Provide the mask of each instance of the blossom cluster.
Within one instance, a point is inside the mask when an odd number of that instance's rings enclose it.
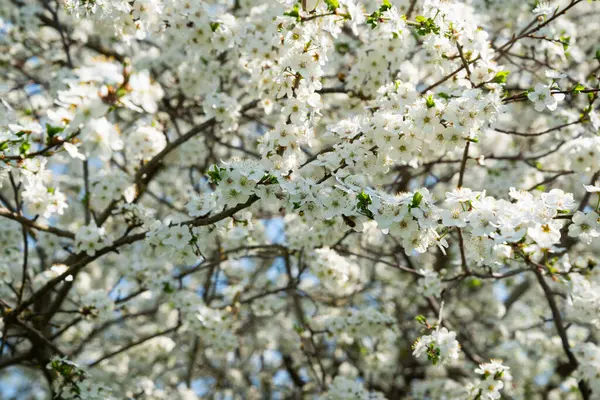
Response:
[[[594,399],[600,395],[598,328],[600,324],[600,148],[599,3],[569,0],[547,2],[423,0],[269,0],[262,2],[247,0],[22,0],[0,4],[0,358],[0,398],[18,392],[33,398],[38,385],[48,398],[95,399],[305,398],[310,399],[524,399],[537,398]]]

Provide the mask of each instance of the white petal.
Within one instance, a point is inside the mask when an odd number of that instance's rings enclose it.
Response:
[[[592,185],[583,185],[586,191],[591,193],[595,193],[600,192],[600,187]]]
[[[557,110],[556,109],[558,104],[556,100],[549,100],[547,104],[548,109],[551,111]]]
[[[129,204],[133,202],[136,196],[136,185],[134,184],[125,189],[124,193],[124,197],[127,203]]]
[[[79,152],[76,146],[68,142],[63,142],[63,146],[72,158],[77,159],[85,160],[87,158],[83,154]]]

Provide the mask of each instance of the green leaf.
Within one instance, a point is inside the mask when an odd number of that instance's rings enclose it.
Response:
[[[418,192],[415,192],[413,196],[413,198],[410,204],[410,208],[417,208],[420,204],[423,198],[423,195]]]
[[[564,52],[565,50],[566,52],[570,44],[570,39],[572,39],[568,36],[561,36],[560,39],[561,44],[562,44]]]
[[[325,0],[325,3],[330,11],[335,11],[338,7],[339,9],[339,1],[337,0]]]
[[[297,3],[292,10],[283,13],[285,14],[282,15],[291,17],[296,18],[297,21],[300,21],[301,19],[299,11],[299,6]]]
[[[209,178],[211,182],[211,183],[218,184],[222,179],[221,173],[225,171],[225,170],[218,167],[218,166],[214,165],[212,170],[209,169],[206,174]]]
[[[364,189],[357,197],[358,202],[357,205],[357,209],[362,213],[370,218],[373,218],[373,214],[368,208],[369,205],[372,204],[372,200],[370,196],[364,192]]]
[[[581,84],[577,84],[573,89],[573,92],[575,93],[579,93],[586,88],[585,87],[585,86]]]
[[[124,96],[128,93],[128,90],[126,88],[122,87],[116,91],[116,94],[119,99],[120,98]]]
[[[336,52],[342,55],[346,54],[350,51],[350,47],[348,43],[337,43],[336,42],[335,47]]]
[[[427,108],[431,108],[435,107],[435,103],[433,97],[433,95],[429,95],[426,100],[426,104]]]
[[[474,278],[470,280],[468,284],[470,288],[477,288],[482,286],[482,281],[479,279]]]
[[[20,147],[20,154],[26,154],[29,150],[31,148],[31,144],[28,142],[23,142]]]
[[[175,290],[174,289],[170,284],[171,283],[166,282],[164,283],[163,284],[163,291],[166,293],[174,293]]]
[[[53,126],[46,124],[47,135],[50,137],[52,137],[62,132],[63,132],[64,128],[63,127]]]
[[[367,19],[366,23],[371,26],[372,29],[375,29],[377,25],[381,22],[382,14],[383,13],[389,10],[392,6],[389,0],[383,0],[383,4],[379,7],[379,9],[375,11],[370,15],[367,18]]]
[[[373,12],[367,19],[366,23],[371,26],[372,29],[375,29],[377,26],[379,22],[381,15],[378,9],[377,11]]]
[[[441,353],[441,350],[432,343],[428,346],[427,355],[429,360],[432,361],[433,365],[435,365],[439,362]]]
[[[423,16],[417,16],[415,20],[419,25],[416,30],[418,35],[423,36],[433,33],[437,35],[440,33],[440,27],[436,25],[432,18],[427,18]]]
[[[550,274],[557,274],[555,273],[559,272],[557,268],[553,266],[548,266],[547,268]]]
[[[500,83],[498,84],[506,83],[507,79],[507,77],[510,73],[510,71],[499,71],[495,76],[493,80],[494,83]]]
[[[264,174],[266,175],[262,178],[260,182],[266,185],[269,185],[274,184],[278,182],[277,178],[273,175],[269,174]]]

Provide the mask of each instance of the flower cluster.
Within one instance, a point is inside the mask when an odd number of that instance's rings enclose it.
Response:
[[[93,400],[109,399],[113,398],[110,388],[100,384],[89,378],[85,370],[77,364],[65,358],[53,357],[46,367],[50,371],[54,374],[53,389],[59,398],[70,399]]]
[[[89,256],[94,256],[98,250],[105,248],[113,242],[103,227],[98,227],[93,221],[91,224],[80,227],[75,234],[75,246],[78,252],[86,253]]]
[[[589,342],[583,343],[574,348],[574,351],[579,357],[581,365],[578,369],[578,374],[588,382],[593,392],[598,392],[600,389],[600,378],[598,374],[600,358],[600,349],[596,344]]]
[[[339,376],[334,379],[331,385],[328,392],[323,395],[320,399],[327,400],[341,400],[346,399],[369,400],[383,400],[384,398],[380,393],[374,392],[370,392],[363,387],[359,382],[340,376]]]
[[[490,363],[481,364],[475,371],[476,373],[481,375],[481,382],[470,389],[475,393],[475,398],[494,400],[502,398],[500,392],[504,386],[504,383],[502,379],[506,379],[507,372],[510,368],[502,364],[502,360],[490,360]]]
[[[92,290],[84,294],[81,299],[82,309],[82,314],[87,318],[96,319],[100,322],[106,322],[113,316],[114,308],[115,308],[114,301],[107,296],[104,290],[95,289],[97,290]]]
[[[388,315],[384,314],[372,309],[363,309],[365,310],[352,311],[347,314],[329,318],[324,323],[326,329],[336,335],[346,334],[352,337],[359,338],[379,335],[384,330],[394,327],[394,320]]]
[[[314,274],[318,278],[325,289],[334,293],[341,295],[349,293],[353,291],[360,280],[360,271],[358,266],[329,248],[315,249],[314,260],[311,264]]]
[[[456,339],[456,332],[448,331],[448,329],[444,327],[438,327],[429,335],[423,336],[417,339],[413,345],[413,355],[418,358],[426,355],[428,360],[435,364],[447,364],[453,360],[457,360],[459,356],[460,347],[459,343]]]
[[[233,322],[232,317],[225,311],[221,311],[206,307],[200,306],[196,315],[197,321],[192,326],[195,334],[199,335],[204,343],[218,352],[226,354],[227,352],[235,350],[239,346],[237,338],[232,332],[233,326]]]
[[[38,387],[49,398],[99,399],[123,398],[193,400],[201,398],[415,399],[596,398],[599,393],[597,331],[600,321],[600,199],[600,83],[598,73],[599,2],[564,0],[555,2],[422,0],[263,0],[56,0],[4,1],[0,7],[0,270],[0,363],[9,378],[0,380],[0,389],[34,398]],[[52,388],[36,374],[47,365]]]

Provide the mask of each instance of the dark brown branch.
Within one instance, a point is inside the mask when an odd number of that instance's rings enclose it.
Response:
[[[154,338],[174,332],[179,329],[180,325],[178,324],[177,326],[167,329],[145,337],[134,342],[124,346],[110,353],[106,354],[102,356],[98,359],[90,363],[88,366],[92,367],[102,362],[103,361],[113,357],[117,355],[127,351]]]
[[[546,298],[551,309],[554,324],[561,341],[563,349],[569,361],[569,368],[572,372],[577,368],[579,364],[571,349],[564,323],[553,293],[537,265],[533,265],[533,270],[539,283],[543,290]],[[582,379],[578,385],[584,399],[585,400],[590,399],[590,392],[586,383]]]

